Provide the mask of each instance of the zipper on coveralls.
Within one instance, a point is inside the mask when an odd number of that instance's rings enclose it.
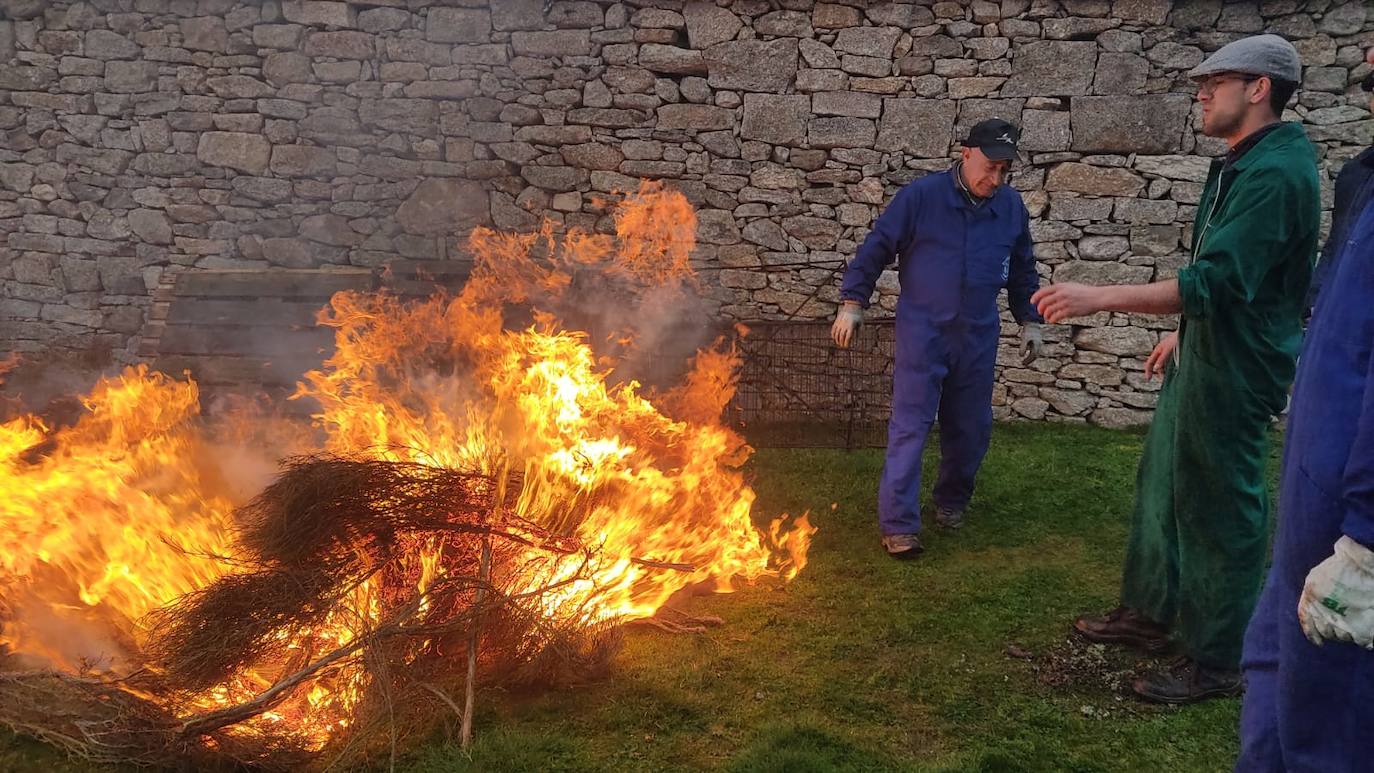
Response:
[[[1224,165],[1218,173],[1218,181],[1217,192],[1212,202],[1190,257],[1189,266],[1194,265],[1200,252],[1204,245],[1206,236],[1214,215],[1225,194],[1230,191],[1224,187],[1226,170]],[[1181,365],[1181,359],[1180,352],[1182,344],[1183,322],[1181,316],[1179,334],[1179,340],[1173,352],[1172,357],[1176,371]]]

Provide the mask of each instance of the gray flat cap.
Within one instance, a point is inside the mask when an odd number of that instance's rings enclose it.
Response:
[[[1215,52],[1187,74],[1191,80],[1222,72],[1234,72],[1267,76],[1272,79],[1293,82],[1301,82],[1301,64],[1299,54],[1292,44],[1280,36],[1272,34],[1262,34],[1231,42]]]

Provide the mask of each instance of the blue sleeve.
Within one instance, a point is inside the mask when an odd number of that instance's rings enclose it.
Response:
[[[1370,357],[1365,376],[1365,388],[1354,441],[1351,448],[1343,478],[1343,496],[1345,511],[1342,529],[1345,534],[1366,547],[1374,548],[1374,357]]]
[[[1359,416],[1355,426],[1355,434],[1343,475],[1342,492],[1345,514],[1341,528],[1345,534],[1366,547],[1374,548],[1374,357],[1369,357],[1364,376],[1364,388]],[[1374,202],[1366,202],[1362,210],[1346,213],[1351,219],[1357,219],[1358,239],[1364,246],[1357,250],[1339,250],[1343,261],[1356,261],[1345,267],[1342,277],[1354,275],[1362,285],[1368,283],[1374,270],[1374,251],[1367,246],[1374,241]]]
[[[1043,317],[1030,301],[1031,297],[1039,288],[1040,279],[1037,271],[1029,227],[1029,215],[1023,203],[1018,201],[1021,224],[1020,232],[1013,246],[1010,258],[1008,274],[1008,302],[1011,313],[1018,323],[1036,322],[1044,323]]]
[[[1369,188],[1374,176],[1365,171],[1361,159],[1357,157],[1343,165],[1334,184],[1334,203],[1330,232],[1322,248],[1312,276],[1312,280],[1305,304],[1305,315],[1311,315],[1321,287],[1334,272],[1336,262],[1346,238],[1351,212],[1358,214],[1369,197]]]
[[[920,191],[913,185],[909,184],[899,191],[878,219],[846,269],[841,286],[841,299],[858,301],[864,308],[868,307],[877,281],[883,270],[907,248],[914,237],[913,228],[920,203]]]

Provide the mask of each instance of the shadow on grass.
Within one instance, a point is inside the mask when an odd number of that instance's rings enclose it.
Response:
[[[758,734],[730,763],[727,768],[732,773],[817,773],[832,771],[873,771],[897,769],[895,761],[874,751],[865,749],[856,744],[820,727],[814,722],[794,722],[766,725]]]

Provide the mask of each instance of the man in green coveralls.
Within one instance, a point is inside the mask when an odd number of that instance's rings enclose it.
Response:
[[[1239,691],[1242,638],[1262,584],[1267,544],[1268,500],[1264,475],[1271,418],[1283,410],[1302,336],[1301,320],[1319,228],[1320,206],[1315,154],[1300,124],[1280,122],[1279,116],[1301,79],[1299,56],[1291,44],[1276,35],[1259,35],[1227,44],[1189,74],[1198,83],[1204,134],[1225,139],[1230,153],[1213,162],[1194,221],[1191,262],[1172,279],[1141,286],[1051,285],[1032,298],[1047,320],[1055,323],[1101,311],[1181,315],[1178,332],[1164,337],[1144,364],[1147,377],[1163,372],[1164,381],[1138,470],[1136,497],[1119,607],[1102,617],[1077,619],[1074,627],[1091,642],[1132,645],[1157,654],[1178,643],[1182,656],[1166,668],[1135,681],[1134,690],[1146,700],[1185,704]]]

